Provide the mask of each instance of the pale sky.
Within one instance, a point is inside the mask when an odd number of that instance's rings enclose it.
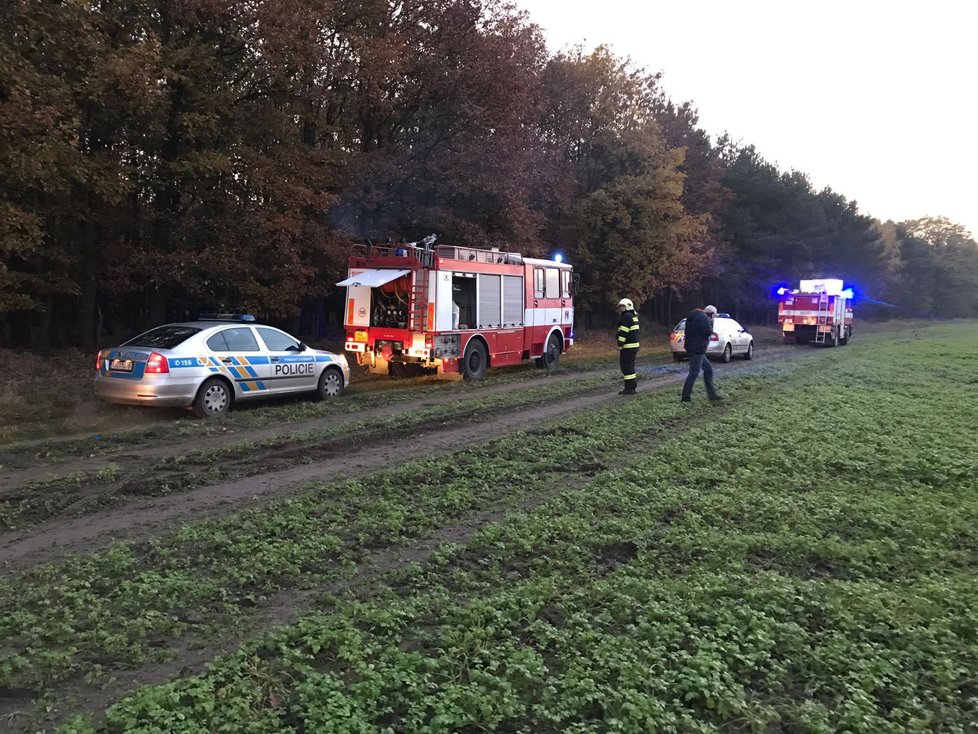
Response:
[[[858,203],[860,212],[884,220],[902,221],[927,216],[944,216],[978,233],[978,1],[960,0],[513,0],[545,32],[551,52],[581,43],[587,50],[602,44],[649,72],[663,71],[662,88],[674,102],[690,101],[699,111],[700,126],[715,139],[725,131],[743,144],[753,144],[764,158],[784,170],[795,169],[807,174],[817,190],[825,186]]]

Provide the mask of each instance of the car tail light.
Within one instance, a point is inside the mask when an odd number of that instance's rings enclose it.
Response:
[[[719,336],[716,332],[712,332],[710,336],[710,341],[714,341],[714,342],[719,340]]]
[[[169,368],[167,360],[163,355],[154,352],[149,357],[147,361],[144,373],[161,374],[165,374],[169,373]]]
[[[102,360],[102,350],[100,350],[97,354],[96,366],[96,370],[101,370]]]

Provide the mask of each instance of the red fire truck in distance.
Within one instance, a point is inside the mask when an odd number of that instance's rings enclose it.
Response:
[[[847,344],[852,333],[853,313],[852,302],[853,296],[852,289],[843,289],[843,281],[838,279],[813,279],[800,281],[800,287],[795,290],[778,288],[779,304],[778,320],[781,325],[784,343],[798,344],[813,343],[834,346]]]
[[[347,289],[344,323],[347,351],[356,353],[358,363],[373,372],[395,375],[423,373],[482,380],[487,368],[514,364],[533,358],[541,368],[555,369],[560,357],[573,343],[573,270],[569,264],[541,259],[526,258],[515,252],[434,244],[433,234],[419,242],[390,245],[362,245],[350,256],[348,277],[337,284]]]

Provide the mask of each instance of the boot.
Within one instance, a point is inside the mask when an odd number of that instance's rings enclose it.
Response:
[[[632,395],[636,394],[636,380],[629,380],[624,382],[624,388],[619,393],[619,395]]]

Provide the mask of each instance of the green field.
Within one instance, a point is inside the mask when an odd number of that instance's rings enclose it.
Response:
[[[698,385],[694,406],[679,405],[675,389],[654,391],[470,448],[357,480],[310,486],[291,500],[193,526],[146,543],[124,545],[0,579],[0,688],[41,692],[37,709],[79,706],[51,692],[77,675],[96,687],[149,663],[173,663],[173,682],[144,687],[108,708],[79,715],[60,728],[73,732],[974,732],[978,721],[978,467],[973,435],[978,419],[978,333],[973,324],[945,324],[855,338],[845,349],[810,350],[804,359],[754,365],[722,377],[723,405],[708,405]],[[252,608],[284,596],[304,599],[298,620],[252,634]],[[196,649],[235,649],[195,675],[180,677],[179,640],[189,634]]]

